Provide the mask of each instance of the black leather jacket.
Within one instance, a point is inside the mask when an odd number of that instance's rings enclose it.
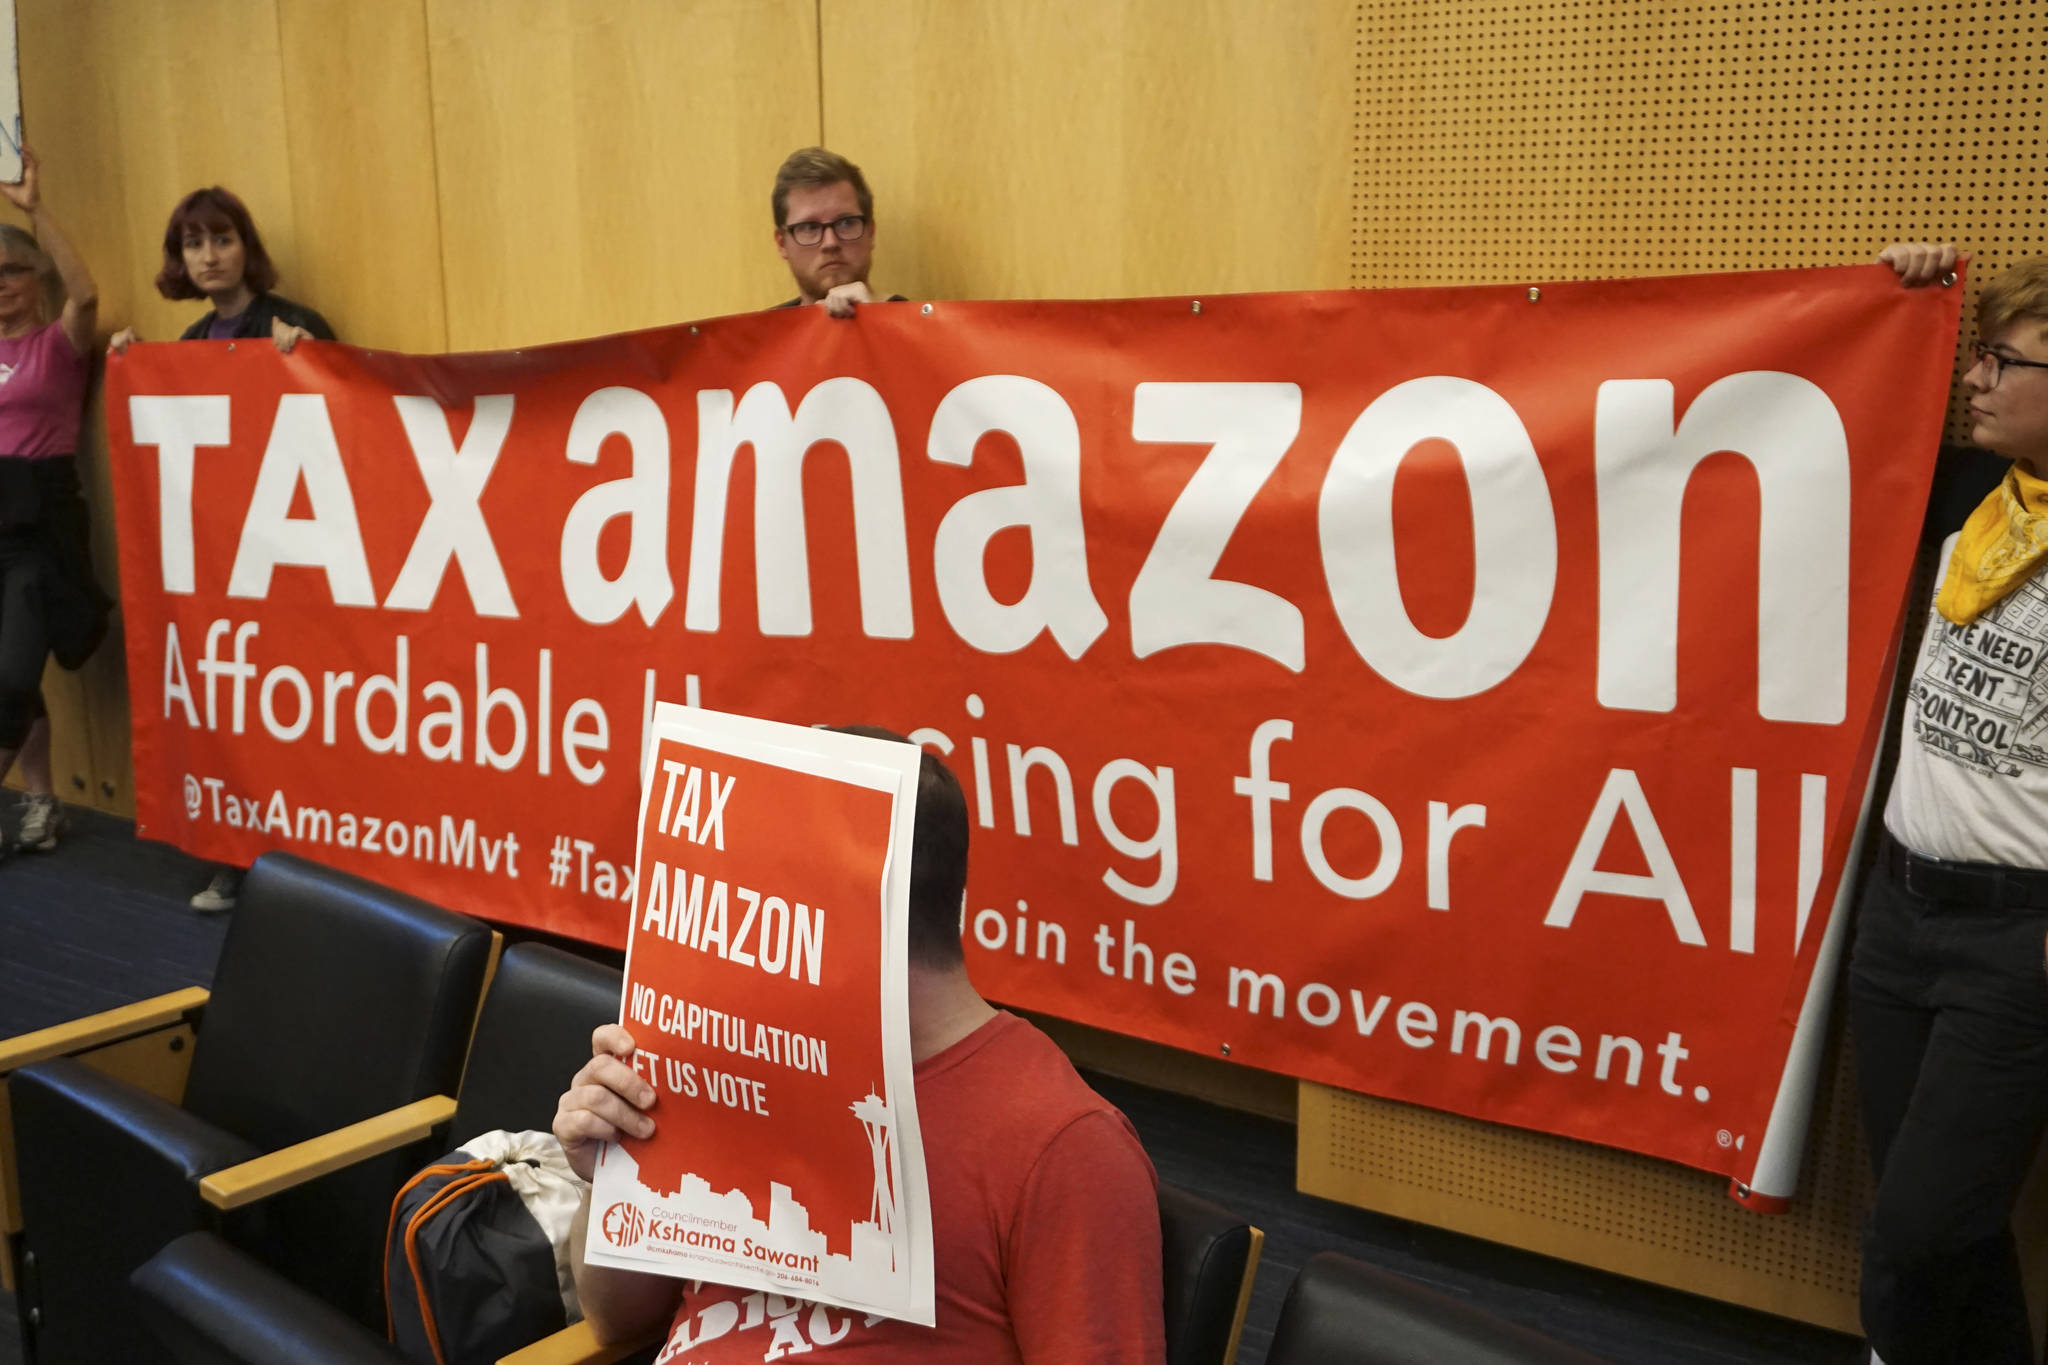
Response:
[[[234,335],[235,339],[271,337],[274,319],[281,319],[288,325],[303,328],[319,340],[331,341],[336,339],[333,330],[319,312],[267,291],[256,295],[241,316]],[[208,338],[208,331],[217,316],[214,310],[210,310],[182,334],[179,340],[202,340]]]

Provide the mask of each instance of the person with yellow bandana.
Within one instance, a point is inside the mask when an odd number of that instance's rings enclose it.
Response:
[[[1975,360],[1964,376],[1972,442],[2012,462],[2002,480],[1943,546],[1937,589],[1902,707],[1899,762],[1886,808],[1878,864],[1862,890],[1849,978],[1849,1012],[1863,1116],[1878,1184],[1863,1246],[1862,1322],[1881,1365],[2031,1365],[2034,1357],[2009,1215],[2048,1118],[2048,551],[2048,258],[2015,263],[1982,289]],[[1952,245],[1898,244],[1879,254],[1911,288],[1944,280],[1960,258]]]

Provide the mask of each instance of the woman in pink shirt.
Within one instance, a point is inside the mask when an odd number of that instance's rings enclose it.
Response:
[[[38,159],[24,147],[21,183],[0,185],[0,195],[29,217],[30,230],[0,224],[0,777],[19,760],[27,793],[15,846],[38,850],[54,848],[67,820],[51,786],[48,719],[39,683],[49,657],[72,669],[83,663],[105,632],[109,600],[94,580],[87,544],[89,517],[79,490],[75,459],[98,302],[93,277],[41,200]]]

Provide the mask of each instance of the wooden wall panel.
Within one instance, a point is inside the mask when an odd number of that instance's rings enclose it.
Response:
[[[1504,3],[1446,4],[1438,0],[1357,0],[1359,213],[1354,223],[1353,283],[1364,286],[1517,281],[1831,264],[1864,259],[1895,238],[1970,241],[1994,262],[2048,250],[2042,192],[2048,185],[2038,68],[2048,51],[2048,10],[2007,0],[1953,0],[1938,6],[1903,6],[1884,0],[1730,0],[1705,6],[1686,0],[1508,0]]]
[[[1332,287],[1348,283],[1351,5],[1323,0],[1047,0],[1026,4],[915,0],[821,0],[825,140],[863,166],[877,197],[876,284],[918,297],[1082,297]]]
[[[110,29],[99,9],[58,0],[16,0],[26,141],[42,155],[45,199],[94,271],[100,288],[102,316],[128,312],[134,281],[119,265],[131,253],[126,182],[108,162],[120,140],[115,107],[116,71],[98,55]],[[10,222],[22,222],[11,207],[0,207]]]
[[[112,116],[100,124],[89,162],[49,168],[69,180],[89,176],[120,189],[123,238],[109,237],[89,260],[112,306],[101,309],[105,328],[135,325],[147,339],[172,339],[204,310],[201,304],[164,301],[150,284],[160,266],[161,230],[170,210],[184,193],[203,185],[222,183],[244,198],[290,291],[298,265],[275,0],[188,0],[173,6],[152,0],[92,0],[76,7],[87,19],[85,52],[107,94]],[[25,121],[32,141],[38,126],[67,121],[71,91],[44,88],[42,64],[49,49],[28,46],[28,10],[74,8],[62,0],[37,0],[23,7]],[[38,118],[41,97],[55,106]]]
[[[93,10],[47,0],[18,0],[17,25],[23,72],[23,116],[25,137],[43,159],[44,198],[74,243],[95,270],[103,314],[124,308],[133,285],[124,273],[110,279],[100,263],[124,256],[128,243],[124,188],[119,177],[101,173],[101,158],[116,141],[112,73],[94,58],[102,29]],[[79,675],[50,666],[43,691],[52,716],[52,768],[56,789],[65,799],[106,805],[128,793],[124,670],[117,651],[104,651]],[[95,559],[104,583],[115,582],[110,489],[103,461],[92,453],[103,448],[90,431],[81,434],[80,478],[96,510]],[[107,735],[102,719],[119,709],[119,735]],[[6,208],[7,220],[19,223],[21,216]]]
[[[2048,148],[2041,139],[2048,100],[2037,74],[2048,51],[2048,11],[2037,1],[1961,0],[1912,7],[1883,0],[1610,0],[1529,0],[1452,4],[1436,0],[1356,0],[1357,112],[1351,159],[1358,192],[1349,283],[1362,287],[1549,280],[1864,262],[1892,240],[1956,241],[1979,254],[1969,290],[2015,258],[2048,253]],[[1951,407],[1951,433],[1962,439],[1960,400]]]
[[[432,353],[448,349],[424,0],[289,0],[277,9],[297,265],[284,291],[320,310],[346,341],[377,348]]]
[[[768,198],[775,169],[785,155],[818,139],[815,0],[626,0],[600,5],[574,0],[427,0],[451,347],[460,350],[509,347],[624,330],[760,307],[789,296],[788,273],[774,250]]]
[[[154,290],[162,222],[179,195],[198,184],[226,182],[246,198],[283,270],[291,271],[294,240],[273,0],[197,0],[171,8],[148,0],[22,0],[19,9],[25,134],[44,156],[51,205],[87,260],[100,287],[102,331],[133,324],[149,337],[172,337],[197,314],[195,305],[165,302]],[[133,810],[125,676],[119,618],[105,646],[76,676],[52,667],[44,691],[52,712],[54,774],[61,796],[122,812]],[[95,557],[109,590],[118,582],[111,522],[112,496],[95,397],[81,444],[81,478],[94,508]]]
[[[20,0],[19,14],[26,134],[43,155],[50,203],[92,267],[100,288],[102,332],[130,325],[156,340],[172,338],[204,310],[202,303],[164,301],[153,288],[164,220],[179,196],[203,184],[224,183],[248,202],[289,293],[325,312],[345,336],[365,344],[431,351],[446,346],[425,73],[424,0],[295,0],[281,9],[273,0]],[[44,687],[53,715],[53,765],[60,794],[125,814],[134,809],[121,618],[104,646],[78,675],[51,667]],[[119,582],[97,394],[82,439],[81,475],[95,510],[95,556],[108,588]]]
[[[2042,6],[1971,0],[1915,8],[1870,0],[1733,0],[1706,6],[1674,0],[1528,0],[1448,5],[1435,0],[1357,0],[1352,41],[1357,72],[1351,171],[1357,194],[1350,283],[1362,287],[1529,281],[1828,264],[1867,260],[1890,240],[1954,240],[1979,254],[1970,290],[2011,259],[2048,251],[2041,59],[2048,51]],[[1840,1060],[1821,1101],[1797,1206],[1781,1219],[1748,1214],[1726,1200],[1721,1181],[1659,1162],[1316,1087],[1302,1091],[1300,1183],[1308,1190],[1854,1331],[1857,1230],[1868,1197],[1866,1160]],[[2040,1180],[2019,1221],[2030,1262],[2045,1262]]]
[[[133,325],[148,339],[171,339],[203,311],[202,303],[166,301],[154,290],[163,222],[179,197],[200,185],[223,183],[247,201],[281,274],[281,289],[327,312],[346,333],[370,344],[437,349],[443,342],[431,186],[431,138],[423,117],[405,119],[406,93],[424,111],[424,39],[419,0],[342,4],[294,2],[287,21],[273,0],[19,0],[25,132],[44,157],[50,204],[81,249],[100,287],[102,332]],[[127,814],[133,808],[121,618],[104,646],[78,675],[51,668],[44,689],[53,714],[53,767],[61,795]],[[119,582],[97,394],[82,441],[81,476],[95,510],[95,557],[106,586]],[[409,168],[427,212],[394,215],[371,204],[366,186],[405,191]],[[391,239],[372,243],[362,224],[380,218]],[[301,209],[320,218],[309,240],[298,235]],[[409,155],[390,135],[409,129],[416,142]],[[290,32],[292,69],[287,80],[285,33]],[[408,14],[413,61],[405,62]]]
[[[1300,1097],[1296,1182],[1304,1191],[1844,1331],[1858,1331],[1859,1231],[1871,1191],[1847,1050],[1839,1041],[1817,1095],[1814,1133],[1801,1171],[1800,1198],[1779,1216],[1751,1212],[1729,1199],[1727,1179],[1635,1154],[1303,1082]]]

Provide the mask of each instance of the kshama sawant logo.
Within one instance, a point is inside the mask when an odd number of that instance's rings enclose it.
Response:
[[[645,1233],[646,1217],[641,1208],[622,1200],[609,1206],[603,1216],[601,1227],[604,1236],[612,1245],[623,1248],[637,1245]]]

